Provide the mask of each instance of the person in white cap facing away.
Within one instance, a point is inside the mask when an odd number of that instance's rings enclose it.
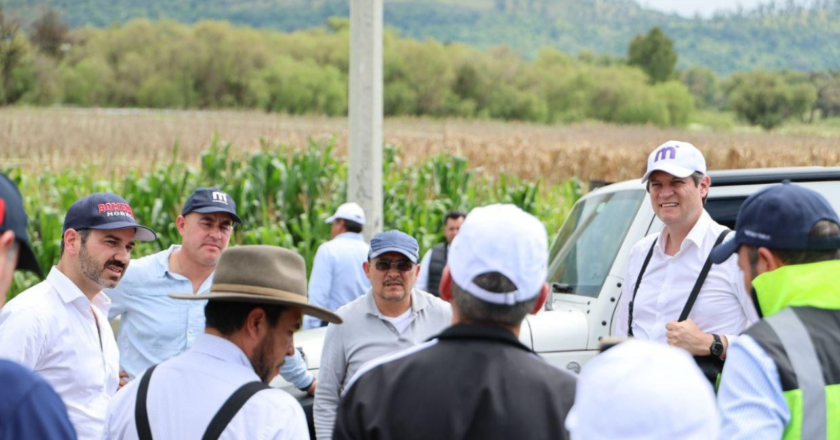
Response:
[[[309,299],[312,304],[334,311],[364,294],[370,287],[370,283],[366,276],[362,266],[367,260],[369,248],[362,234],[366,219],[363,209],[357,203],[343,203],[326,222],[331,224],[331,240],[319,246],[314,259],[309,281]],[[304,318],[303,329],[309,329],[325,326],[326,322],[308,316]]]
[[[449,303],[414,287],[420,268],[417,264],[419,248],[417,241],[409,235],[397,230],[390,230],[375,235],[371,241],[369,260],[363,267],[371,282],[371,289],[363,296],[340,308],[337,313],[345,322],[340,326],[328,325],[320,361],[319,384],[316,390],[313,413],[316,436],[319,440],[332,440],[336,412],[341,394],[357,370],[365,363],[381,356],[407,349],[425,341],[447,327],[451,323],[452,311]],[[386,435],[381,438],[400,438]]]
[[[334,439],[569,439],[564,423],[575,396],[575,376],[551,366],[518,340],[520,327],[527,314],[540,310],[549,294],[546,279],[548,254],[546,229],[537,219],[512,205],[493,205],[474,209],[466,218],[449,251],[448,267],[444,271],[440,287],[441,297],[450,301],[453,309],[453,325],[429,341],[407,350],[372,361],[361,368],[347,386],[339,409]]]
[[[613,346],[589,362],[579,376],[575,403],[565,422],[573,440],[713,440],[718,438],[720,424],[713,389],[690,356],[684,351],[649,341],[632,339]]]
[[[758,318],[743,287],[736,257],[731,258],[724,264],[712,266],[709,256],[714,246],[725,239],[728,229],[714,221],[703,207],[712,181],[706,173],[706,162],[701,152],[688,142],[669,141],[654,150],[648,158],[647,171],[641,179],[647,186],[654,213],[665,224],[660,232],[649,235],[633,247],[624,281],[615,328],[616,337],[631,336],[663,343],[685,349],[693,356],[710,381],[714,382],[722,369],[728,344]]]
[[[285,358],[294,352],[294,333],[300,328],[302,314],[312,315],[336,324],[343,322],[336,314],[307,303],[305,260],[294,251],[273,246],[246,245],[233,247],[222,252],[209,293],[200,298],[192,292],[169,294],[172,299],[205,302],[206,328],[187,351],[148,369],[117,394],[109,406],[104,439],[250,439],[309,439],[309,434],[303,409],[295,399],[283,390],[270,388],[267,384],[277,375]]]

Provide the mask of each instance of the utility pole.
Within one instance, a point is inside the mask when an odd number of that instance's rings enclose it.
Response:
[[[383,7],[382,0],[350,0],[350,33],[349,110],[349,150],[348,201],[357,202],[364,210],[368,220],[363,233],[368,241],[383,228],[382,148],[383,140],[382,128],[383,124]]]

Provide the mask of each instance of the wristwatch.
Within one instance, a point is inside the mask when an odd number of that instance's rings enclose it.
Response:
[[[724,346],[719,335],[715,334],[712,334],[714,340],[711,345],[710,348],[711,355],[716,356],[714,357],[720,358],[724,350]]]

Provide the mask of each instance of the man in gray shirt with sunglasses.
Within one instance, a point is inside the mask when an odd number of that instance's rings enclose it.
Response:
[[[418,261],[419,246],[414,238],[396,229],[378,234],[371,240],[368,261],[362,265],[372,287],[366,294],[339,309],[337,313],[345,322],[341,325],[329,324],[323,349],[313,411],[316,435],[319,440],[331,439],[339,400],[344,388],[360,367],[373,359],[409,348],[437,334],[451,324],[451,307],[448,303],[430,294],[414,288],[420,268]]]

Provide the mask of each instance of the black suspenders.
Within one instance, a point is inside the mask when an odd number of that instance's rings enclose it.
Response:
[[[251,382],[242,386],[229,397],[212,419],[201,440],[215,440],[219,438],[227,426],[241,408],[253,395],[262,390],[270,388],[262,382]],[[147,397],[150,380],[156,365],[146,371],[141,380],[138,391],[135,409],[136,426],[140,440],[153,440],[147,410]]]
[[[701,289],[707,277],[713,263],[708,256],[700,273],[680,315],[678,321],[685,321],[690,313],[695,303]],[[633,337],[633,331],[632,329],[634,302],[642,280],[655,248],[657,244],[658,238],[654,241],[645,259],[635,284],[632,298],[629,304],[628,311],[628,335]],[[726,229],[720,233],[715,243],[714,247],[720,245],[731,230]]]

